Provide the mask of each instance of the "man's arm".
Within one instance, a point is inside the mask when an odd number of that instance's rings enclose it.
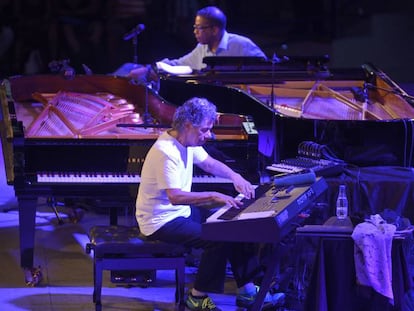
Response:
[[[253,185],[250,182],[246,180],[239,174],[234,171],[227,165],[217,160],[210,156],[208,156],[206,160],[202,162],[197,164],[200,168],[209,173],[219,177],[227,178],[232,180],[235,188],[238,192],[243,194],[247,198],[255,197],[254,196],[255,193]]]
[[[172,66],[182,65],[187,66],[194,70],[198,70],[202,69],[204,54],[202,46],[197,45],[192,51],[185,55],[179,58],[175,59],[171,59],[165,58],[159,61]],[[149,79],[154,80],[158,79],[156,73],[148,66],[140,66],[140,67],[132,69],[127,75],[128,78],[132,78],[139,81]]]
[[[239,201],[232,197],[215,191],[193,192],[183,191],[180,189],[166,189],[167,196],[172,204],[204,205],[213,207],[227,205],[237,207],[243,204]],[[235,172],[229,167],[223,163],[209,156],[202,162],[197,164],[200,168],[209,173],[221,177],[231,179],[236,190],[241,193],[247,198],[254,197],[254,187],[239,174]]]
[[[178,65],[185,65],[190,67],[194,70],[198,70],[202,69],[202,65],[203,65],[202,61],[205,55],[204,56],[203,46],[199,44],[197,44],[197,45],[192,51],[185,55],[179,58],[170,60],[171,59],[166,58],[162,60],[161,61],[173,66]]]
[[[180,189],[166,189],[166,193],[170,202],[174,205],[185,204],[185,205],[206,206],[213,208],[216,207],[227,205],[236,207],[242,205],[240,201],[233,198],[233,197],[214,191],[192,192],[184,191]]]

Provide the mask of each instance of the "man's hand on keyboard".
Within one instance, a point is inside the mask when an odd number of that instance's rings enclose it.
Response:
[[[218,203],[232,207],[238,208],[244,204],[237,198],[238,197],[234,198],[232,197],[218,192],[214,192],[214,202]]]
[[[241,175],[237,174],[235,174],[232,178],[233,183],[236,190],[240,193],[244,195],[246,199],[254,198],[255,196],[255,188],[251,183],[244,179]]]

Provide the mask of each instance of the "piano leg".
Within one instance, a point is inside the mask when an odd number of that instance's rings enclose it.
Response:
[[[41,274],[40,268],[34,268],[34,250],[35,230],[37,199],[36,197],[18,197],[19,215],[19,223],[20,245],[20,254],[21,266],[25,271],[25,279],[27,285],[33,286],[39,283],[41,280],[42,275]]]
[[[264,299],[271,286],[276,271],[279,266],[279,261],[280,253],[279,249],[278,244],[270,244],[271,248],[269,256],[269,261],[267,266],[261,283],[260,288],[255,301],[251,307],[250,307],[249,311],[258,311],[262,310]]]

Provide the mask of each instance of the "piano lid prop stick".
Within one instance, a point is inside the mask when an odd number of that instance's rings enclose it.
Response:
[[[316,176],[313,170],[308,170],[297,173],[289,174],[284,175],[280,177],[275,177],[273,181],[273,184],[277,187],[282,187],[294,185],[313,184],[316,180]]]

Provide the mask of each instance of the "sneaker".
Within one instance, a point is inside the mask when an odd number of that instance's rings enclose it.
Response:
[[[222,310],[217,307],[209,296],[203,296],[197,297],[199,296],[193,296],[190,292],[187,297],[186,304],[186,305],[190,310],[197,311],[220,311]]]
[[[254,302],[257,296],[257,294],[260,288],[259,286],[256,286],[256,292],[252,294],[253,293],[248,293],[238,294],[236,298],[236,304],[238,307],[247,308],[251,306]],[[264,306],[268,305],[277,306],[281,306],[284,304],[285,300],[285,294],[283,293],[276,293],[272,294],[268,292],[267,292],[263,302]]]

